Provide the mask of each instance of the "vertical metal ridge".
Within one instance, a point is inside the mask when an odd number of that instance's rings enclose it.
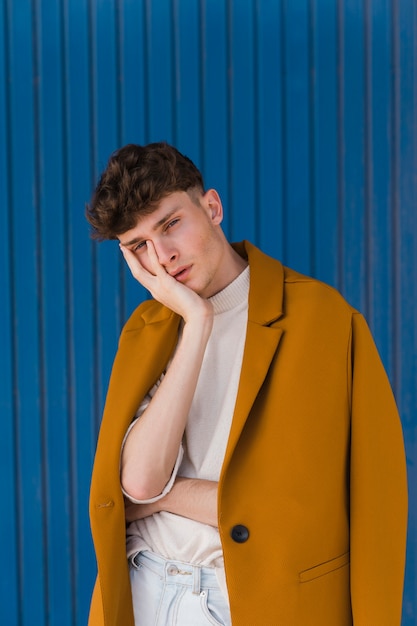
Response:
[[[180,91],[181,87],[180,82],[180,69],[179,30],[178,0],[169,0],[169,6],[170,10],[171,42],[170,68],[173,87],[172,93],[171,112],[172,144],[178,144],[178,126],[177,103],[180,99]]]
[[[121,144],[123,133],[122,106],[122,91],[123,69],[121,45],[122,35],[122,2],[115,2],[114,9],[115,49],[116,59],[115,63],[116,67],[116,82],[115,86],[116,96],[116,132],[117,138],[116,140],[118,148]]]
[[[17,599],[16,626],[22,626],[23,585],[22,574],[23,560],[22,503],[22,477],[20,461],[19,399],[18,392],[17,342],[16,313],[17,305],[15,267],[12,261],[9,268],[10,274],[10,312],[13,325],[10,342],[11,346],[11,361],[10,365],[11,373],[12,392],[11,399],[13,419],[13,466],[16,491],[13,506],[17,528],[16,539],[16,591]],[[5,96],[6,117],[7,121],[5,138],[7,159],[7,180],[9,204],[8,239],[10,250],[10,258],[14,260],[16,252],[14,242],[14,223],[15,201],[13,185],[13,170],[14,166],[11,123],[12,113],[11,90],[8,89]],[[5,74],[8,85],[12,85],[11,49],[10,33],[12,29],[11,18],[11,4],[13,0],[5,0],[3,5],[5,30],[4,28]]]
[[[62,77],[61,88],[63,126],[62,130],[63,150],[63,158],[62,162],[63,172],[64,230],[64,261],[68,278],[65,282],[66,332],[66,373],[68,384],[68,388],[66,396],[68,409],[67,435],[68,439],[68,478],[69,488],[68,501],[70,554],[71,556],[69,565],[70,573],[70,592],[71,604],[69,608],[72,626],[76,626],[76,620],[78,599],[76,592],[76,560],[77,556],[76,541],[75,504],[77,496],[76,487],[76,444],[75,421],[76,404],[74,396],[75,381],[74,374],[75,353],[74,348],[75,339],[73,330],[74,324],[74,305],[71,287],[73,283],[73,269],[71,260],[70,221],[70,194],[68,178],[65,174],[69,171],[69,96],[68,92],[69,78],[69,62],[68,58],[69,42],[69,37],[66,26],[69,20],[68,11],[68,0],[64,0],[60,6],[60,37],[61,73]]]
[[[144,144],[149,143],[150,139],[149,127],[150,111],[150,101],[149,78],[150,71],[149,62],[150,57],[149,53],[150,45],[150,37],[149,33],[150,29],[150,24],[151,0],[143,0],[144,30],[143,48],[144,66],[144,74],[145,92],[146,94],[144,100],[144,115],[147,122],[145,125]]]
[[[252,202],[255,209],[254,230],[254,238],[257,245],[259,245],[260,239],[260,216],[257,207],[257,200],[260,196],[260,163],[261,159],[260,150],[260,113],[259,100],[260,88],[259,65],[259,11],[258,0],[253,0],[252,7],[252,29],[254,57],[253,63],[254,71],[253,105],[254,117],[254,122],[253,129],[254,137],[253,141],[255,150],[259,157],[254,160],[254,195]]]
[[[199,136],[199,149],[198,160],[199,168],[204,174],[206,166],[204,146],[205,132],[205,115],[206,111],[204,95],[205,75],[205,65],[203,61],[204,57],[205,45],[203,41],[204,33],[204,27],[203,8],[204,0],[199,0],[198,5],[198,22],[199,44],[199,81],[198,85],[200,113]]]
[[[316,121],[316,102],[315,93],[319,86],[317,85],[316,62],[314,39],[316,20],[316,5],[315,0],[309,0],[308,5],[308,39],[309,69],[309,110],[308,114],[309,132],[309,169],[310,173],[309,184],[310,209],[309,211],[310,223],[309,227],[310,237],[310,247],[309,270],[312,275],[316,275],[317,263],[317,247],[314,227],[315,223],[317,210],[316,201],[316,163],[315,159],[316,143],[315,123]]]
[[[95,23],[96,15],[93,9],[93,2],[88,2],[88,29],[89,35],[88,58],[90,94],[90,117],[89,121],[91,132],[91,147],[90,160],[91,176],[92,182],[91,186],[93,189],[98,176],[98,130],[96,118],[97,106],[97,96],[98,90],[96,76],[97,55],[96,54],[96,32]],[[98,305],[99,300],[97,248],[94,241],[90,241],[91,266],[92,284],[91,288],[92,308],[92,321],[93,325],[92,332],[93,341],[94,383],[93,387],[94,391],[94,416],[95,430],[98,434],[101,417],[100,412],[101,383],[100,376],[100,351],[99,330],[100,332]]]
[[[117,147],[120,147],[124,136],[124,129],[122,112],[123,110],[123,88],[125,87],[127,79],[123,70],[123,62],[122,47],[123,33],[122,2],[115,2],[115,35],[116,57],[116,102],[117,110],[116,114],[117,136]],[[119,327],[122,327],[123,322],[126,318],[126,276],[124,260],[120,256],[115,261],[118,265],[118,276],[119,288],[118,301]]]
[[[95,14],[93,8],[93,2],[87,2],[87,26],[89,34],[88,49],[88,58],[89,80],[90,89],[89,98],[90,105],[89,116],[89,123],[91,135],[91,144],[92,148],[90,154],[90,169],[92,184],[97,177],[96,165],[97,161],[97,140],[96,105],[97,85],[95,67],[96,69],[95,38],[94,18]]]
[[[40,483],[42,505],[42,535],[43,573],[45,581],[43,587],[45,614],[49,613],[49,594],[50,576],[49,567],[48,512],[50,505],[49,498],[47,498],[48,488],[47,468],[43,460],[47,458],[47,451],[48,447],[47,438],[48,427],[46,409],[46,371],[45,336],[44,321],[45,317],[44,304],[44,282],[43,278],[44,264],[41,225],[42,195],[42,173],[41,169],[42,152],[40,128],[42,123],[40,97],[41,88],[40,55],[40,40],[39,7],[38,0],[33,0],[31,7],[32,31],[33,110],[34,128],[34,174],[33,187],[34,209],[36,225],[35,238],[38,253],[36,257],[36,286],[38,302],[37,319],[39,354],[39,382],[40,386],[39,405],[39,417],[41,454]]]
[[[282,241],[282,252],[283,262],[286,263],[288,255],[287,235],[288,227],[288,188],[287,179],[288,168],[287,129],[287,89],[286,78],[287,74],[286,31],[286,6],[287,0],[282,0],[281,5],[280,26],[281,46],[280,50],[281,54],[281,65],[280,69],[281,79],[281,100],[282,122],[281,130],[282,148],[282,228],[283,232]]]
[[[207,116],[206,96],[207,70],[205,60],[205,52],[207,45],[207,41],[205,28],[206,16],[206,0],[199,0],[198,8],[199,48],[199,96],[201,117],[201,121],[199,129],[199,168],[203,174],[203,179],[205,184],[205,174],[207,166],[207,161],[205,148],[206,134],[206,114]]]
[[[364,47],[364,120],[365,127],[364,140],[364,183],[365,187],[364,194],[364,202],[365,206],[364,217],[365,241],[365,279],[366,283],[365,294],[365,313],[366,317],[372,317],[372,286],[373,270],[371,260],[373,242],[371,226],[372,218],[372,208],[373,200],[372,196],[373,184],[372,140],[373,128],[372,105],[373,96],[372,89],[372,52],[371,48],[372,34],[372,24],[370,10],[370,0],[365,0],[364,5],[364,27],[363,31]]]
[[[123,110],[124,92],[126,88],[126,78],[124,70],[124,58],[122,45],[124,33],[123,2],[116,2],[114,7],[115,15],[115,33],[116,55],[116,90],[117,108],[118,112],[116,121],[117,127],[117,147],[118,149],[121,145],[125,136],[125,121],[122,114]]]
[[[233,85],[234,79],[233,56],[232,46],[233,32],[232,23],[233,25],[232,12],[233,0],[226,0],[227,4],[226,13],[226,31],[227,35],[226,58],[227,88],[227,135],[230,139],[230,143],[227,146],[227,166],[228,172],[227,176],[228,186],[228,207],[226,225],[226,230],[230,233],[232,230],[233,221],[232,208],[234,204],[233,175],[234,162],[231,147],[235,138],[233,135]]]
[[[16,271],[14,262],[11,262],[11,306],[14,325],[13,340],[13,411],[15,418],[14,422],[15,442],[15,455],[16,495],[16,524],[18,531],[17,537],[18,583],[18,613],[17,617],[19,626],[23,625],[23,604],[24,592],[23,577],[24,559],[22,502],[23,498],[22,489],[21,452],[21,438],[20,423],[21,419],[20,398],[17,391],[18,387],[18,329],[16,325],[17,315]],[[13,184],[14,155],[13,150],[13,140],[11,132],[12,124],[12,95],[10,89],[8,100],[9,140],[9,171],[10,189],[9,193],[10,209],[10,249],[11,257],[14,261],[16,254],[14,233],[15,227],[15,215],[16,205],[15,192]],[[12,85],[12,76],[11,43],[9,35],[12,31],[12,9],[11,4],[14,0],[6,0],[5,5],[7,13],[6,20],[7,53],[8,61],[8,84]]]
[[[337,40],[338,42],[337,54],[338,74],[338,172],[338,214],[339,218],[338,225],[338,289],[343,292],[345,287],[344,274],[344,251],[345,249],[343,231],[343,219],[345,211],[345,149],[344,126],[343,122],[344,118],[344,99],[345,95],[344,84],[344,63],[345,59],[344,44],[344,27],[343,0],[337,0],[338,4]]]
[[[179,71],[177,71],[179,67],[179,34],[178,13],[175,9],[177,8],[177,0],[169,0],[168,4],[169,6],[170,43],[170,62],[169,67],[172,87],[170,119],[171,136],[170,140],[175,145],[178,141],[179,134],[178,131],[178,103],[180,94],[178,78],[179,78]]]
[[[399,139],[400,135],[399,88],[399,78],[396,70],[400,65],[400,60],[398,34],[398,9],[397,0],[391,0],[392,30],[392,65],[393,69],[392,76],[392,119],[393,137],[391,158],[392,160],[392,195],[391,199],[392,213],[392,220],[391,224],[392,232],[393,254],[394,261],[393,266],[393,300],[394,304],[393,313],[393,329],[394,339],[393,344],[396,348],[393,353],[393,386],[398,393],[400,389],[400,381],[401,373],[400,368],[401,362],[399,350],[400,350],[400,339],[399,326],[401,318],[400,305],[401,301],[400,284],[398,260],[400,247],[399,242],[399,234],[398,213],[397,208],[400,204],[399,181]]]

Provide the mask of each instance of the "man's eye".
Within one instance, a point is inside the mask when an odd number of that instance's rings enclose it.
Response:
[[[176,218],[172,220],[168,223],[166,228],[168,229],[170,228],[179,222],[179,218]]]
[[[133,247],[133,252],[136,252],[144,248],[146,248],[146,243],[147,242],[143,241],[141,242],[140,242]]]

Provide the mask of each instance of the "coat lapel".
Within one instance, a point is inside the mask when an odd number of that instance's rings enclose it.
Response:
[[[234,246],[241,256],[247,256],[250,267],[250,280],[249,303],[247,332],[240,379],[234,414],[224,461],[222,475],[225,472],[253,404],[264,381],[273,358],[277,350],[284,329],[274,324],[282,316],[283,306],[284,271],[281,263],[275,261],[247,242]]]

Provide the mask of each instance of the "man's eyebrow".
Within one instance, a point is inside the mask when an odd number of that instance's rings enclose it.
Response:
[[[174,207],[162,218],[152,227],[155,232],[158,228],[159,228],[170,219],[175,212],[180,208],[179,205],[177,205]]]
[[[142,239],[141,237],[137,237],[132,240],[128,242],[124,242],[120,241],[120,244],[123,246],[127,247],[137,243]]]
[[[175,212],[179,209],[179,206],[175,206],[166,214],[152,226],[152,230],[155,231],[159,228],[170,219]],[[139,242],[140,241],[144,240],[144,238],[140,236],[138,236],[134,238],[134,239],[127,242],[121,242],[123,246],[129,246]]]

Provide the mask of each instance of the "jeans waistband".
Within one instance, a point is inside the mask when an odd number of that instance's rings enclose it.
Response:
[[[170,559],[166,559],[149,551],[142,551],[131,557],[132,565],[138,568],[145,567],[167,583],[178,584],[191,587],[194,593],[199,594],[203,589],[214,588],[219,588],[218,582],[214,568],[199,566]]]

